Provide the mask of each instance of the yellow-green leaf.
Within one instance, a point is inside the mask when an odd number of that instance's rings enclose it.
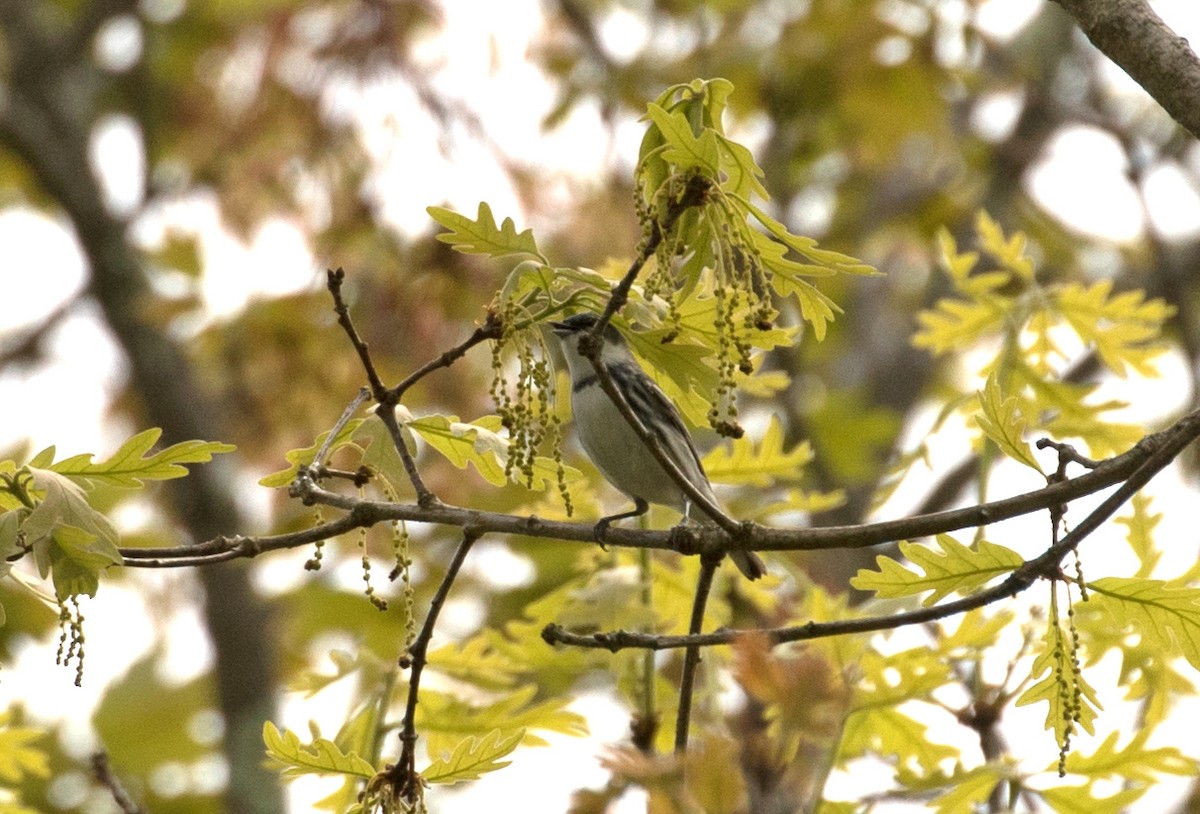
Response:
[[[889,598],[907,596],[932,591],[922,604],[931,605],[953,592],[965,593],[983,585],[995,577],[1011,572],[1023,564],[1021,556],[1007,547],[982,540],[974,547],[968,547],[945,534],[936,536],[937,548],[905,541],[900,543],[900,553],[920,569],[919,573],[892,559],[881,555],[876,558],[877,571],[861,569],[850,583],[859,590],[874,590],[879,597]]]
[[[1041,642],[1041,648],[1034,660],[1030,676],[1041,678],[1027,688],[1015,702],[1016,707],[1047,701],[1048,707],[1044,727],[1055,733],[1056,743],[1063,746],[1076,723],[1089,734],[1094,733],[1094,722],[1101,707],[1096,694],[1081,672],[1072,668],[1069,653],[1072,646],[1061,625],[1052,618]]]
[[[93,462],[91,453],[79,454],[44,467],[78,482],[99,483],[126,488],[140,488],[148,480],[167,480],[186,476],[189,472],[182,464],[210,462],[213,454],[233,452],[237,447],[225,443],[194,440],[177,443],[154,453],[150,451],[161,435],[161,429],[152,428],[139,433],[126,441],[114,454],[102,462]]]
[[[283,777],[292,778],[308,774],[338,774],[370,779],[377,772],[370,763],[354,753],[345,753],[329,739],[316,738],[309,744],[302,743],[296,734],[286,729],[282,731],[268,720],[263,727],[263,737],[269,762],[282,771]]]
[[[435,760],[421,774],[425,781],[431,784],[450,784],[477,779],[484,774],[508,766],[510,761],[501,760],[514,751],[524,738],[524,729],[506,732],[496,728],[481,738],[468,737],[460,741],[448,757]]]
[[[811,445],[807,440],[796,444],[789,451],[784,451],[784,432],[781,422],[774,415],[770,420],[765,432],[757,444],[751,439],[744,437],[716,447],[704,457],[703,464],[711,481],[724,483],[769,486],[779,481],[797,480],[803,476],[803,468],[813,457]]]
[[[10,712],[0,713],[0,780],[10,785],[17,785],[30,776],[41,778],[50,777],[50,764],[46,752],[30,744],[47,736],[45,731],[33,728],[8,726]]]
[[[1139,578],[1148,578],[1163,554],[1154,546],[1153,533],[1155,528],[1163,518],[1163,514],[1150,512],[1151,498],[1143,492],[1139,492],[1132,498],[1130,515],[1115,518],[1115,522],[1127,527],[1127,541],[1137,558],[1139,565],[1134,577]]]
[[[1084,756],[1075,751],[1067,757],[1065,767],[1067,772],[1097,778],[1117,777],[1146,784],[1156,782],[1159,774],[1170,774],[1193,777],[1197,772],[1197,760],[1185,755],[1176,747],[1147,748],[1147,743],[1151,730],[1144,728],[1137,731],[1131,741],[1119,749],[1117,745],[1121,733],[1114,731],[1089,755]],[[1047,770],[1057,768],[1057,764]]]
[[[1157,373],[1150,361],[1164,349],[1157,340],[1165,320],[1174,313],[1174,308],[1160,299],[1146,300],[1143,292],[1135,289],[1112,295],[1112,280],[1102,280],[1088,287],[1076,283],[1064,285],[1058,292],[1057,306],[1063,317],[1084,341],[1092,344],[1107,367],[1119,376],[1125,376],[1129,367],[1146,377]]]
[[[1010,237],[1006,238],[1001,228],[987,212],[981,210],[976,216],[976,231],[979,237],[981,246],[1007,269],[1018,275],[1021,279],[1031,282],[1034,278],[1033,264],[1025,254],[1027,240],[1023,232],[1016,232]]]
[[[959,771],[947,780],[952,784],[950,789],[933,800],[935,814],[957,814],[961,812],[976,811],[977,807],[988,800],[996,786],[1004,776],[995,765],[985,765],[965,772]]]
[[[587,735],[587,721],[578,714],[565,708],[570,701],[567,697],[551,698],[534,704],[538,688],[531,684],[516,689],[500,699],[485,705],[475,705],[450,694],[423,689],[417,716],[418,728],[426,739],[430,752],[435,754],[447,750],[463,735],[481,735],[498,728],[520,727],[524,731],[523,740],[529,746],[545,745],[545,741],[528,730],[534,729],[552,731],[575,736]]]
[[[987,436],[995,443],[1006,456],[1034,469],[1044,475],[1043,470],[1023,436],[1027,423],[1025,416],[1019,411],[1017,398],[1011,396],[1005,397],[1001,391],[997,375],[994,371],[988,378],[984,390],[978,394],[982,413],[975,416],[976,422]]]
[[[445,208],[432,206],[427,208],[428,215],[449,231],[437,234],[436,239],[451,246],[459,252],[499,257],[524,254],[535,257],[544,263],[548,262],[537,247],[532,231],[528,229],[518,233],[511,218],[507,218],[498,226],[490,206],[485,202],[480,202],[475,220]]]
[[[1176,587],[1160,580],[1136,578],[1106,577],[1088,585],[1092,598],[1113,616],[1118,624],[1130,627],[1145,639],[1154,643],[1164,659],[1182,655],[1195,668],[1200,669],[1200,589],[1188,587]]]
[[[42,497],[20,526],[31,546],[41,577],[53,576],[57,596],[61,598],[83,594],[94,596],[97,589],[100,571],[111,565],[121,564],[123,560],[117,548],[118,535],[111,522],[87,502],[87,494],[82,487],[65,476],[51,470],[30,468],[33,484]]]
[[[911,759],[927,770],[933,771],[942,761],[959,757],[959,749],[933,740],[926,725],[901,712],[896,707],[886,706],[856,711],[850,715],[843,730],[840,755],[842,759],[873,752],[885,757],[902,760]]]
[[[1056,814],[1127,814],[1131,805],[1144,795],[1146,788],[1132,788],[1119,790],[1106,797],[1093,797],[1091,786],[1059,786],[1038,792],[1044,801],[1049,804]]]
[[[295,478],[300,466],[311,465],[329,433],[325,432],[319,435],[314,444],[308,447],[291,450],[285,453],[285,458],[291,465],[287,468],[259,479],[259,485],[270,488],[279,488],[288,486]],[[366,419],[353,419],[344,424],[335,440],[330,444],[329,451],[334,451],[350,443],[353,435]]]
[[[716,178],[719,168],[719,153],[715,132],[708,128],[701,128],[699,133],[694,132],[692,126],[682,112],[676,111],[669,112],[659,105],[652,103],[647,106],[647,116],[662,134],[665,143],[661,154],[661,158],[680,169],[700,168],[709,177]]]

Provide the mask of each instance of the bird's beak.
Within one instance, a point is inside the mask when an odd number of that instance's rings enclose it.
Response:
[[[559,336],[566,336],[572,333],[572,329],[564,323],[555,321],[549,323],[554,332]]]

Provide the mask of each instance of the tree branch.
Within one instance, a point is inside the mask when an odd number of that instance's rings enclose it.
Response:
[[[483,325],[476,328],[468,338],[449,350],[444,352],[412,373],[389,391],[390,396],[398,403],[403,394],[418,381],[435,370],[449,367],[474,346],[488,340],[499,339],[503,332],[503,323],[499,313],[489,309]]]
[[[700,646],[692,645],[687,647],[682,671],[676,724],[675,747],[677,753],[686,751],[688,741],[696,672],[700,662]],[[701,633],[706,605],[711,591],[714,575],[720,562],[718,558],[703,557],[702,560],[689,623],[689,635],[695,636]]]
[[[997,585],[961,599],[908,612],[821,623],[811,622],[801,626],[776,628],[759,631],[773,645],[853,633],[880,631],[935,621],[982,607],[1025,591],[1040,578],[1059,579],[1058,567],[1062,559],[1098,528],[1200,435],[1200,412],[1193,412],[1176,424],[1168,442],[1157,447],[1120,486],[1069,533],[1046,549],[1041,555],[1025,562]],[[573,634],[552,623],[543,630],[543,639],[552,644],[566,644],[585,648],[615,651],[628,648],[659,650],[730,644],[747,631],[726,630],[708,634],[664,636],[624,631],[590,634]]]
[[[92,755],[91,763],[93,776],[97,782],[108,790],[113,801],[122,814],[146,814],[145,810],[134,801],[116,776],[112,773],[107,753],[102,750]]]
[[[1076,21],[1092,43],[1111,60],[1123,69],[1163,107],[1173,118],[1196,138],[1200,138],[1200,61],[1186,39],[1175,34],[1152,9],[1146,0],[1056,0]]]
[[[426,663],[428,646],[433,634],[436,622],[454,581],[472,546],[482,535],[481,531],[467,526],[463,531],[462,539],[431,602],[425,622],[409,650],[400,663],[411,668],[405,714],[399,736],[402,743],[401,755],[397,763],[387,769],[385,774],[399,798],[411,804],[418,798],[422,781],[415,769],[415,748],[418,737],[415,726],[415,717],[421,676]]]
[[[867,524],[797,529],[769,528],[750,523],[739,524],[739,537],[732,539],[718,528],[701,527],[694,531],[695,550],[680,548],[680,536],[672,530],[610,528],[605,544],[634,548],[676,551],[682,554],[723,554],[732,547],[759,550],[795,550],[854,549],[986,525],[1055,507],[1123,482],[1165,449],[1182,449],[1200,435],[1200,410],[1195,410],[1162,431],[1145,437],[1127,452],[1103,461],[1081,476],[1012,497],[965,508]],[[317,503],[350,512],[341,519],[302,531],[282,535],[221,537],[186,548],[120,548],[128,567],[181,567],[210,564],[308,544],[358,528],[398,519],[454,527],[472,527],[483,533],[499,533],[569,541],[594,542],[594,525],[469,509],[443,504],[428,506],[367,500],[322,489],[304,474],[288,490],[307,505]]]
[[[357,353],[367,376],[372,394],[378,404],[377,414],[388,430],[417,498],[418,504],[422,506],[436,505],[440,502],[424,483],[395,416],[395,408],[398,403],[398,395],[385,387],[371,359],[368,345],[359,335],[349,314],[349,310],[341,294],[341,290],[345,277],[343,269],[327,270],[327,287],[332,297],[339,324],[346,333]]]

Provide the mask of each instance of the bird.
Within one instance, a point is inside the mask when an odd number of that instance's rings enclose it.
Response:
[[[577,435],[585,452],[606,480],[635,503],[634,510],[605,517],[596,525],[599,538],[611,521],[644,514],[652,503],[674,508],[688,518],[691,500],[680,486],[663,467],[603,389],[591,360],[580,352],[580,340],[592,332],[600,319],[595,313],[585,312],[549,324],[561,344],[571,384],[571,403]],[[609,322],[602,332],[598,359],[619,391],[668,458],[698,492],[715,505],[715,496],[692,438],[676,406],[639,365],[621,333]],[[751,581],[766,574],[765,564],[755,552],[734,550],[728,553],[739,570]],[[697,518],[700,523],[716,525],[702,510]]]

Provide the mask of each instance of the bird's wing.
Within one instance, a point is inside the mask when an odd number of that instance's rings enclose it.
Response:
[[[679,468],[702,490],[709,484],[693,440],[676,406],[648,376],[614,365],[609,371],[616,384],[630,402],[630,406],[637,415],[660,415],[669,428],[650,426],[646,428],[655,436],[666,453]]]

